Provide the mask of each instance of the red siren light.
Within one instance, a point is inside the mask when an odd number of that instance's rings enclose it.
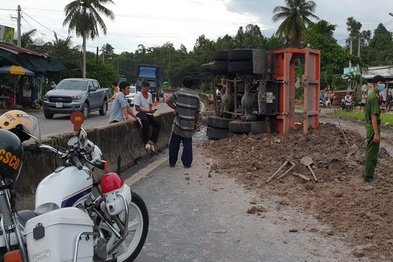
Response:
[[[105,174],[101,179],[100,183],[102,192],[104,194],[111,192],[120,188],[124,185],[124,181],[117,173],[111,172],[106,174]]]

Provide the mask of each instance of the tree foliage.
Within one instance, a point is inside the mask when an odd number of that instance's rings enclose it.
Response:
[[[87,73],[87,77],[90,78],[97,79],[103,88],[104,87],[109,87],[113,81],[113,79],[116,79],[116,73],[114,69],[110,64],[106,64],[101,62],[94,62],[90,60],[89,60],[87,64],[87,69],[88,69]]]
[[[92,39],[99,35],[99,27],[105,35],[107,31],[106,25],[100,15],[100,13],[113,20],[114,16],[113,12],[104,6],[105,4],[114,2],[111,0],[74,0],[65,6],[64,10],[66,15],[65,19],[63,23],[64,26],[68,25],[70,31],[75,31],[76,35],[82,37],[83,41],[82,46],[83,57],[82,72],[82,77],[86,77],[86,41],[88,37]]]
[[[393,44],[392,33],[387,30],[382,24],[379,24],[375,30],[373,36],[370,40],[368,47],[366,50],[366,54],[368,54],[367,60],[368,60],[370,64],[376,65],[381,64],[393,64]]]
[[[347,21],[348,38],[346,47],[340,46],[334,37],[336,26],[324,20],[313,23],[310,19],[319,19],[314,14],[316,5],[313,1],[297,0],[285,0],[286,6],[279,6],[274,8],[273,21],[283,20],[276,34],[269,37],[264,35],[258,25],[249,24],[238,28],[234,35],[225,35],[220,37],[215,41],[201,34],[197,39],[192,49],[188,51],[183,44],[178,50],[169,42],[159,46],[150,47],[140,44],[137,50],[116,54],[112,45],[108,43],[101,47],[98,55],[92,52],[86,52],[87,66],[89,70],[87,76],[99,79],[103,86],[107,85],[123,76],[132,83],[136,81],[137,64],[154,64],[160,67],[162,80],[173,86],[179,86],[183,75],[191,75],[202,82],[206,82],[206,76],[201,69],[201,65],[214,60],[215,53],[220,50],[229,50],[237,48],[259,48],[267,50],[273,50],[290,46],[303,47],[307,46],[321,51],[321,86],[329,86],[333,88],[347,88],[347,84],[351,84],[359,82],[354,75],[346,80],[341,77],[343,68],[347,66],[349,61],[362,66],[393,63],[393,35],[380,23],[373,33],[369,30],[362,30],[362,24],[353,17],[349,17]],[[42,46],[30,46],[30,48],[49,53],[52,59],[61,61],[66,67],[60,78],[71,77],[79,77],[83,69],[83,63],[82,58],[83,46],[71,46],[71,37],[61,41],[55,34],[55,40]],[[81,1],[75,0],[65,7],[70,10],[69,16],[75,18],[87,7],[82,4],[93,6],[93,2],[99,4],[104,4],[112,2],[111,0],[99,0]],[[81,33],[91,29],[88,34],[97,32],[98,28],[93,26],[93,30],[85,25],[77,30]],[[354,56],[349,54],[349,39],[353,39]],[[360,57],[357,57],[358,40],[360,38]],[[79,24],[82,20],[74,20],[73,25]],[[71,16],[71,10],[75,11],[75,16]]]
[[[277,35],[285,37],[286,40],[289,41],[290,45],[296,47],[300,47],[302,34],[308,25],[312,22],[311,19],[320,19],[314,14],[316,7],[315,1],[295,0],[285,0],[286,6],[278,6],[273,9],[273,16],[272,20],[275,22],[283,20],[279,26],[277,31]]]
[[[22,34],[21,37],[21,46],[25,48],[28,48],[32,46],[34,41],[32,37],[33,37],[37,30],[35,29],[33,29],[29,31]]]
[[[334,80],[335,76],[340,75],[340,78],[343,69],[347,64],[349,60],[356,60],[356,57],[350,56],[347,50],[340,46],[337,42],[333,35],[336,26],[331,24],[324,20],[322,20],[317,23],[312,23],[309,27],[304,33],[303,37],[303,41],[308,44],[312,48],[317,49],[321,51],[321,80],[322,84],[334,88],[335,81]]]
[[[369,30],[365,30],[361,31],[362,25],[362,24],[352,17],[348,17],[346,25],[347,25],[347,30],[349,34],[348,38],[346,40],[346,45],[349,49],[352,42],[352,47],[353,53],[357,53],[357,51],[355,51],[359,49],[359,42],[360,44],[360,48],[362,49],[366,46],[367,46],[370,40],[371,36],[371,31]]]

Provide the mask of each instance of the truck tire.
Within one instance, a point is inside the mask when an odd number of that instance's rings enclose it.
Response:
[[[235,50],[230,50],[228,53],[228,60],[231,61],[252,61],[253,57],[253,49],[233,49]]]
[[[108,109],[108,105],[105,100],[104,103],[101,109],[99,110],[99,114],[103,116],[104,114],[105,116]]]
[[[45,111],[44,112],[44,117],[47,119],[53,119],[54,114],[53,113],[49,113]]]
[[[228,123],[233,120],[232,119],[224,118],[216,116],[209,116],[207,120],[207,126],[210,127],[221,129],[228,130]]]
[[[251,129],[251,123],[249,122],[237,120],[236,120],[229,122],[228,126],[228,130],[233,133],[240,134],[246,134],[250,133]]]
[[[89,104],[85,102],[83,106],[81,111],[83,114],[85,119],[87,119],[89,114],[90,109],[89,108]]]
[[[232,73],[251,74],[253,73],[253,66],[252,62],[248,61],[238,61],[234,62],[229,62],[228,65],[228,72]]]
[[[231,133],[224,129],[220,129],[208,126],[207,129],[206,135],[207,135],[209,139],[213,139],[215,140],[220,139],[227,138],[231,136]]]
[[[227,61],[228,59],[228,52],[230,51],[217,51],[215,54],[215,59],[213,60],[218,61]]]
[[[212,63],[212,70],[214,74],[219,74],[217,75],[226,74],[228,73],[228,62],[224,61],[215,61],[213,65]]]

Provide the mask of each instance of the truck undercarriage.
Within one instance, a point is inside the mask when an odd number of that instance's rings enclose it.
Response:
[[[318,114],[319,108],[318,98],[319,90],[319,75],[320,57],[319,50],[305,49],[286,49],[271,51],[259,49],[238,49],[217,52],[214,61],[203,65],[203,68],[212,73],[215,80],[213,95],[216,116],[209,117],[207,134],[209,138],[216,139],[228,137],[235,133],[252,133],[275,132],[284,133],[295,125],[295,84],[296,80],[295,73],[296,61],[304,65],[304,72],[302,84],[304,91],[303,108],[301,112],[302,117],[300,121],[303,125],[304,131],[307,132],[309,126],[316,128],[319,124]]]

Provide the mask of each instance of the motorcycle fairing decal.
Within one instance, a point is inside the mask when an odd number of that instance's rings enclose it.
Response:
[[[76,194],[62,201],[61,206],[61,208],[66,207],[71,207],[81,198],[90,193],[92,188],[90,187],[87,188],[79,193]]]

